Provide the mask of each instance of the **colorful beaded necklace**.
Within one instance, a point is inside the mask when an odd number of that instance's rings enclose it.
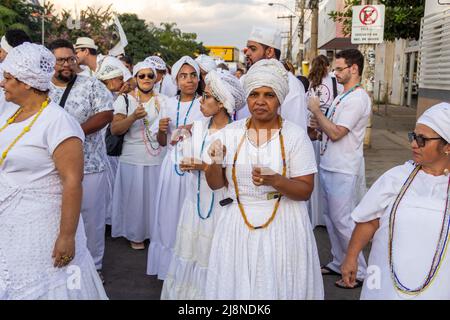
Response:
[[[232,178],[234,185],[237,203],[245,223],[250,230],[255,230],[264,229],[268,227],[273,221],[277,213],[280,203],[282,196],[279,197],[276,202],[271,216],[266,223],[260,226],[253,226],[248,220],[243,206],[240,200],[239,193],[238,183],[236,173],[236,164],[239,154],[247,135],[246,133],[250,128],[251,122],[251,118],[248,118],[246,125],[246,131],[242,137],[234,157],[232,169]],[[282,174],[283,177],[286,177],[287,168],[286,161],[284,138],[282,134],[282,119],[283,118],[279,117],[279,128],[280,126],[279,134],[279,138],[283,165]]]
[[[185,174],[184,172],[180,172],[178,168],[178,156],[177,152],[178,144],[176,144],[175,147],[175,163],[174,167],[175,171],[178,176],[184,176]],[[184,120],[184,126],[186,126],[187,120],[196,99],[196,97],[195,95],[186,113]],[[176,123],[176,128],[180,127],[179,126],[179,117],[181,102],[181,95],[178,100],[177,112]]]
[[[150,124],[146,116],[142,121],[141,133],[147,153],[151,156],[156,157],[161,153],[162,149],[158,142],[153,139],[150,129]],[[152,92],[149,103],[153,97],[155,100],[155,108],[158,115],[160,110],[159,102],[156,96]],[[139,90],[136,94],[138,101],[138,105],[143,105],[141,98]]]
[[[0,166],[3,164],[7,156],[10,151],[25,134],[29,132],[36,121],[43,111],[48,105],[50,101],[48,97],[42,104],[39,110],[34,117],[28,126],[25,126],[21,133],[15,138],[12,142],[3,152],[0,159]],[[0,133],[4,131],[7,127],[11,125],[22,112],[24,108],[19,108],[13,116],[7,120],[6,124],[1,128],[0,129]]]
[[[441,230],[439,239],[432,263],[432,264],[423,284],[415,289],[411,289],[402,284],[395,270],[393,259],[393,248],[395,224],[397,210],[401,201],[417,175],[421,169],[421,165],[417,165],[404,184],[396,200],[393,205],[390,215],[389,226],[389,261],[391,276],[393,282],[396,290],[404,294],[417,296],[429,288],[435,279],[441,267],[447,252],[450,227],[450,177],[448,184],[446,205]]]
[[[336,112],[337,108],[346,97],[357,89],[361,87],[361,83],[358,83],[339,98],[337,102],[331,106],[326,115],[326,117],[331,121],[333,121],[334,116]],[[326,141],[324,145],[321,140],[320,148],[321,146],[320,154],[322,157],[327,149],[329,141],[330,140],[328,136],[326,136]],[[330,112],[330,108],[331,110],[331,115]]]

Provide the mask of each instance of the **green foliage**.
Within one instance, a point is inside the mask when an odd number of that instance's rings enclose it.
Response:
[[[424,14],[425,6],[425,0],[381,0],[380,3],[386,5],[385,26],[385,40],[390,41],[400,38],[407,39],[418,39],[420,35],[420,21]],[[349,35],[351,34],[352,24],[352,7],[355,5],[361,5],[361,0],[345,0],[345,7],[342,12],[332,11],[329,15],[333,21],[342,22],[344,26],[344,34]]]
[[[57,15],[54,5],[50,1],[46,1],[45,8],[35,6],[24,0],[0,0],[0,36],[8,29],[15,28],[20,28],[26,31],[35,42],[41,42],[41,16],[45,11],[45,41],[48,45],[51,41],[61,38],[75,42],[78,37],[86,36],[93,38],[102,53],[106,54],[118,41],[118,36],[112,26],[113,18],[116,13],[112,9],[112,5],[102,8],[88,7],[80,12],[80,28],[68,28],[68,21],[73,16],[70,11],[64,10]],[[183,55],[195,56],[202,53],[207,53],[207,49],[198,41],[196,33],[184,33],[173,23],[162,23],[160,27],[155,27],[152,23],[148,23],[134,14],[125,13],[118,16],[128,40],[128,45],[125,49],[127,55],[131,56],[135,62],[141,61],[150,55],[158,54],[171,65]]]

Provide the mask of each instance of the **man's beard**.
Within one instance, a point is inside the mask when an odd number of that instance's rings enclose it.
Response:
[[[71,76],[65,76],[61,73],[63,72],[57,72],[56,74],[56,78],[61,81],[65,83],[70,83],[68,82],[72,81],[75,76],[75,73],[73,72],[69,75]]]

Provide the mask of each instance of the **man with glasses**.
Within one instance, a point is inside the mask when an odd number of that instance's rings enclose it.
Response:
[[[335,99],[325,115],[321,110],[320,105],[320,99],[313,93],[308,106],[312,114],[310,128],[321,131],[320,164],[320,171],[319,171],[324,217],[331,244],[333,260],[329,264],[322,267],[322,275],[339,275],[340,271],[355,224],[351,217],[352,212],[365,192],[365,169],[363,151],[363,142],[371,111],[371,99],[361,85],[361,78],[364,66],[364,57],[357,49],[347,49],[336,54],[335,73],[337,81],[344,86],[344,92]],[[361,285],[365,276],[367,264],[361,252],[358,259],[358,273],[356,278],[359,280],[353,288]],[[348,288],[340,279],[335,285],[342,288]]]
[[[60,39],[55,41],[49,46],[56,58],[55,71],[50,89],[51,100],[59,104],[79,122],[85,134],[84,151],[85,161],[84,166],[83,197],[81,213],[85,226],[89,250],[94,260],[97,270],[101,271],[104,249],[104,245],[107,183],[105,171],[106,167],[105,159],[106,149],[102,131],[113,119],[113,97],[111,93],[100,81],[93,77],[76,74],[77,62],[73,45],[69,41]]]

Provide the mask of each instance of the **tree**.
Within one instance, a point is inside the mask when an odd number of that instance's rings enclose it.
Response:
[[[0,6],[0,34],[4,34],[9,29],[21,29],[28,33],[33,41],[38,41],[40,36],[40,22],[35,13],[39,13],[41,9],[37,6],[23,0],[2,0]]]
[[[398,38],[409,39],[418,39],[420,36],[420,23],[421,19],[424,15],[425,5],[425,0],[381,0],[380,3],[386,5],[385,26],[384,40],[392,41]],[[329,15],[333,20],[333,21],[342,22],[344,26],[343,30],[345,35],[350,35],[352,28],[352,7],[356,5],[361,5],[361,0],[345,0],[345,6],[344,11],[340,12],[336,11],[332,11]]]

